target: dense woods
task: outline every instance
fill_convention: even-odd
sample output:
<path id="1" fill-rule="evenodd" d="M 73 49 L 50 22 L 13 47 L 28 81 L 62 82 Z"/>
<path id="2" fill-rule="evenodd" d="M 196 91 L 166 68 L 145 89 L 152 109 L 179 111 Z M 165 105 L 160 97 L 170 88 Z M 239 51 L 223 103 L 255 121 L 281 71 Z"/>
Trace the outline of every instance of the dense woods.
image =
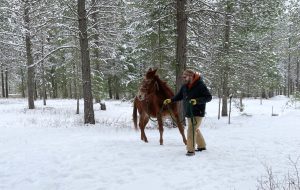
<path id="1" fill-rule="evenodd" d="M 13 97 L 28 97 L 28 109 L 34 109 L 34 100 L 39 98 L 44 100 L 46 106 L 46 98 L 83 98 L 85 103 L 85 123 L 94 123 L 93 102 L 99 102 L 103 99 L 123 99 L 130 100 L 134 97 L 141 79 L 147 68 L 152 67 L 159 68 L 158 74 L 170 84 L 175 92 L 181 83 L 180 73 L 186 68 L 191 68 L 200 72 L 214 96 L 219 97 L 222 104 L 222 116 L 228 116 L 227 103 L 229 95 L 239 99 L 242 108 L 242 98 L 247 97 L 269 98 L 275 95 L 298 96 L 300 91 L 299 76 L 300 37 L 298 32 L 300 28 L 300 2 L 296 0 L 262 0 L 258 1 L 248 0 L 172 0 L 154 0 L 150 1 L 142 0 L 80 0 L 76 1 L 58 0 L 0 0 L 0 66 L 1 96 L 6 98 Z"/>

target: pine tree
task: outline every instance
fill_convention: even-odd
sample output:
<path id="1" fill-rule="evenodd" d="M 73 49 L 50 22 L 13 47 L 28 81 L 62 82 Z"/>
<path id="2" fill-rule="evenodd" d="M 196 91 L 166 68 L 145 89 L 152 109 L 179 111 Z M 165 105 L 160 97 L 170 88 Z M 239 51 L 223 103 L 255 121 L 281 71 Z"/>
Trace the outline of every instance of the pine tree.
<path id="1" fill-rule="evenodd" d="M 84 123 L 95 124 L 93 105 L 93 98 L 92 93 L 91 78 L 90 61 L 89 46 L 87 30 L 87 12 L 85 6 L 85 0 L 78 0 L 78 12 L 79 32 L 81 56 L 82 72 L 83 89 L 84 107 Z"/>

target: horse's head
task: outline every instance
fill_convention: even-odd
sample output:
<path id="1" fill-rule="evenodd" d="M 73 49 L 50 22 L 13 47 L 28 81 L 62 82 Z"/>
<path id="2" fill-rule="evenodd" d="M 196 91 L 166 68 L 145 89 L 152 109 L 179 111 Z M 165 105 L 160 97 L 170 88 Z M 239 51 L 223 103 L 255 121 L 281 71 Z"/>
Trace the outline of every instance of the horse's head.
<path id="1" fill-rule="evenodd" d="M 157 69 L 154 69 L 150 68 L 145 75 L 144 79 L 143 80 L 139 89 L 138 96 L 137 96 L 140 101 L 145 100 L 146 96 L 147 95 L 151 94 L 157 91 L 158 91 L 159 87 L 157 82 L 156 79 L 156 73 Z"/>

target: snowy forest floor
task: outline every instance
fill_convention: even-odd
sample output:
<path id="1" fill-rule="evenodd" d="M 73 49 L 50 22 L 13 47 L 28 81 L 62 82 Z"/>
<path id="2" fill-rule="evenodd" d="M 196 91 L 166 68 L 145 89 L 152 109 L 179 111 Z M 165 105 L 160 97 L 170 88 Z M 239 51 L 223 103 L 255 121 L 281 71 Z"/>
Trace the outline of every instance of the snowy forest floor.
<path id="1" fill-rule="evenodd" d="M 154 123 L 145 131 L 150 143 L 145 143 L 140 140 L 140 132 L 134 130 L 132 120 L 132 106 L 130 102 L 106 101 L 107 111 L 101 111 L 98 103 L 94 105 L 96 125 L 83 125 L 83 104 L 81 100 L 81 111 L 79 115 L 75 115 L 76 105 L 76 100 L 47 100 L 47 106 L 43 106 L 41 101 L 36 101 L 36 109 L 32 110 L 27 109 L 27 99 L 0 99 L 0 190 L 111 190 L 160 189 L 181 190 L 185 189 L 210 190 L 251 190 L 256 189 L 260 182 L 268 177 L 267 170 L 271 169 L 273 174 L 278 181 L 283 180 L 288 175 L 295 171 L 293 160 L 299 168 L 300 146 L 300 108 L 289 104 L 290 100 L 282 96 L 278 96 L 268 100 L 264 100 L 260 106 L 260 99 L 244 99 L 245 110 L 242 114 L 234 107 L 232 111 L 231 125 L 228 124 L 228 117 L 217 120 L 218 99 L 207 104 L 207 116 L 202 124 L 201 129 L 207 144 L 207 151 L 199 152 L 193 157 L 185 157 L 185 148 L 177 128 L 165 128 L 164 135 L 164 146 L 159 145 L 159 133 Z M 278 117 L 271 117 L 272 105 Z"/>

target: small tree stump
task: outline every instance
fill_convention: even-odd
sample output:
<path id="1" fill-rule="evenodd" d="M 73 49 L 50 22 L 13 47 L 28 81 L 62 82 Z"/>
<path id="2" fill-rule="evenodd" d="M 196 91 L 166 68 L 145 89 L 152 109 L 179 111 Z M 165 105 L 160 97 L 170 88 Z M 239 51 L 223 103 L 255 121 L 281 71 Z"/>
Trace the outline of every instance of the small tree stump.
<path id="1" fill-rule="evenodd" d="M 278 116 L 279 114 L 274 113 L 273 110 L 273 105 L 272 107 L 272 112 L 271 116 Z"/>
<path id="2" fill-rule="evenodd" d="M 106 106 L 105 103 L 101 103 L 100 101 L 100 110 L 106 110 Z"/>

